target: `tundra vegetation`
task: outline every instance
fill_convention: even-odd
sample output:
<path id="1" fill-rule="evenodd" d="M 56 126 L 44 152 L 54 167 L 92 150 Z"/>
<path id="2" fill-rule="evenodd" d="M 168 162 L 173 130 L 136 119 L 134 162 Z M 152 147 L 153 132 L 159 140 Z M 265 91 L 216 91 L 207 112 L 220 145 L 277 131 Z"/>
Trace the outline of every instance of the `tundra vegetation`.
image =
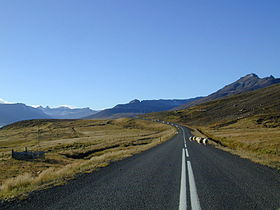
<path id="1" fill-rule="evenodd" d="M 79 173 L 87 173 L 109 165 L 111 162 L 119 160 L 148 149 L 169 139 L 176 133 L 176 129 L 168 125 L 137 119 L 119 119 L 115 120 L 35 120 L 18 122 L 0 129 L 0 182 L 1 186 L 0 199 L 9 199 L 17 197 L 24 198 L 31 191 L 43 189 L 55 185 L 64 184 L 67 180 L 72 179 Z M 47 151 L 45 159 L 38 159 L 29 161 L 11 159 L 11 150 L 19 151 L 23 151 L 25 147 L 33 151 Z"/>
<path id="2" fill-rule="evenodd" d="M 184 125 L 193 129 L 193 135 L 204 137 L 214 140 L 208 143 L 217 142 L 212 144 L 219 148 L 233 153 L 256 162 L 262 164 L 275 168 L 280 169 L 280 99 L 280 84 L 233 96 L 226 97 L 222 99 L 208 102 L 185 109 L 174 111 L 145 114 L 145 118 L 166 120 Z"/>

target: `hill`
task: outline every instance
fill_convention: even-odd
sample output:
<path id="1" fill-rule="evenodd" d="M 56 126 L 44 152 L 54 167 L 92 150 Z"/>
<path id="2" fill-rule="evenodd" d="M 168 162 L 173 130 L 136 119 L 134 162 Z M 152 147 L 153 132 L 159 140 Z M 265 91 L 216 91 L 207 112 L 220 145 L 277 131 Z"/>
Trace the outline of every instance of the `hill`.
<path id="1" fill-rule="evenodd" d="M 87 119 L 95 119 L 110 118 L 131 117 L 141 114 L 169 110 L 197 99 L 198 98 L 192 98 L 194 99 L 176 100 L 177 99 L 171 100 L 162 100 L 164 99 L 156 100 L 146 100 L 140 101 L 136 99 L 126 104 L 120 104 L 110 109 L 106 109 L 96 114 L 87 117 Z"/>
<path id="2" fill-rule="evenodd" d="M 17 103 L 15 104 L 0 104 L 0 124 L 1 126 L 15 122 L 23 120 L 40 119 L 47 119 L 52 118 L 43 112 L 42 111 L 32 107 L 26 105 L 21 103 Z"/>
<path id="3" fill-rule="evenodd" d="M 78 119 L 86 117 L 94 114 L 98 112 L 88 108 L 71 108 L 64 106 L 59 107 L 55 108 L 45 107 L 45 108 L 41 106 L 36 109 L 38 109 L 42 111 L 46 114 L 53 118 L 58 119 Z"/>
<path id="4" fill-rule="evenodd" d="M 185 109 L 199 104 L 218 99 L 222 98 L 226 96 L 234 95 L 250 91 L 255 90 L 262 88 L 267 87 L 274 84 L 280 83 L 280 79 L 278 77 L 277 79 L 272 76 L 264 78 L 260 78 L 255 74 L 252 73 L 245 76 L 234 82 L 211 94 L 206 97 L 201 98 L 193 101 L 190 103 L 185 104 L 176 108 L 176 110 Z"/>
<path id="5" fill-rule="evenodd" d="M 254 117 L 258 118 L 256 121 L 257 124 L 261 124 L 266 127 L 275 127 L 280 126 L 280 84 L 276 84 L 269 87 L 232 96 L 225 97 L 225 98 L 208 102 L 191 107 L 187 109 L 181 110 L 162 112 L 148 114 L 143 116 L 148 117 L 163 119 L 183 123 L 190 125 L 202 126 L 206 125 L 223 127 L 228 125 L 232 123 L 233 124 L 243 119 Z"/>
<path id="6" fill-rule="evenodd" d="M 211 138 L 218 143 L 218 147 L 225 150 L 265 165 L 280 169 L 280 94 L 280 84 L 276 84 L 268 87 L 232 96 L 225 97 L 225 98 L 208 102 L 182 110 L 154 113 L 144 115 L 145 118 L 160 119 L 167 121 L 176 122 L 193 128 L 196 135 L 203 135 Z"/>

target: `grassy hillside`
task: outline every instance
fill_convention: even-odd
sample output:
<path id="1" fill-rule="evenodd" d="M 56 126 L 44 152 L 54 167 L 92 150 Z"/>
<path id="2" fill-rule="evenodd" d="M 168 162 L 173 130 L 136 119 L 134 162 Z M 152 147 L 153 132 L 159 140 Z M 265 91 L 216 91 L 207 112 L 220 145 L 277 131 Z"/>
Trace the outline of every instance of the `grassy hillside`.
<path id="1" fill-rule="evenodd" d="M 22 195 L 30 191 L 64 183 L 68 179 L 73 178 L 75 174 L 83 172 L 88 172 L 107 165 L 113 161 L 119 160 L 148 149 L 168 139 L 175 134 L 176 130 L 173 127 L 157 123 L 142 120 L 126 119 L 120 119 L 116 120 L 35 120 L 18 122 L 0 129 L 0 183 L 1 185 L 0 198 L 10 198 L 15 196 Z M 47 151 L 45 160 L 23 161 L 11 159 L 11 150 L 19 151 L 23 151 L 25 146 L 34 151 Z"/>
<path id="2" fill-rule="evenodd" d="M 209 102 L 183 110 L 157 113 L 154 113 L 145 115 L 146 118 L 162 119 L 179 123 L 200 129 L 204 133 L 210 137 L 219 141 L 227 147 L 223 149 L 229 149 L 233 152 L 249 158 L 257 162 L 278 168 L 280 169 L 280 84 L 265 88 L 233 96 L 227 97 L 222 99 Z"/>

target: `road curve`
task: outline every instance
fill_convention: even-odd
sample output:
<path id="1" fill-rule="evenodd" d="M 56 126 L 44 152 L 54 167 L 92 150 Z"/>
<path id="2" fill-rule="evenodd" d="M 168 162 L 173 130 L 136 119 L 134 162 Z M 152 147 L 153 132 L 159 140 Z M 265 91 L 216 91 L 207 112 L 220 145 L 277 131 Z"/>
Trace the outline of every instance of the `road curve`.
<path id="1" fill-rule="evenodd" d="M 190 135 L 189 129 L 178 126 L 178 135 L 166 142 L 154 148 L 113 164 L 90 174 L 81 175 L 76 179 L 63 186 L 56 187 L 46 190 L 32 193 L 27 200 L 0 204 L 0 209 L 118 209 L 221 209 L 280 209 L 280 175 L 279 171 L 268 168 L 223 151 L 216 149 L 211 146 L 205 146 L 186 140 Z"/>

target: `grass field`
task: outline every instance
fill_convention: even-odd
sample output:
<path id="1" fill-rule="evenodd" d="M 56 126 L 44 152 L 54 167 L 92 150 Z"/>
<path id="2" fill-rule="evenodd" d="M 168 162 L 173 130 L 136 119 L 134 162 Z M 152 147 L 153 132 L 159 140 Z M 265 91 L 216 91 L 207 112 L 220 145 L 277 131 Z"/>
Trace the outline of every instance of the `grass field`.
<path id="1" fill-rule="evenodd" d="M 280 131 L 279 127 L 265 127 L 257 123 L 257 118 L 250 118 L 241 120 L 233 124 L 219 128 L 215 127 L 199 127 L 206 135 L 223 143 L 224 147 L 219 147 L 222 149 L 233 153 L 245 158 L 251 159 L 255 162 L 275 168 L 280 169 Z"/>
<path id="2" fill-rule="evenodd" d="M 78 173 L 90 172 L 99 168 L 107 166 L 110 162 L 119 160 L 148 149 L 171 138 L 176 133 L 176 129 L 170 126 L 144 120 L 128 119 L 119 119 L 115 120 L 42 120 L 22 121 L 0 129 L 0 182 L 1 186 L 0 199 L 8 199 L 20 196 L 24 197 L 31 191 L 65 183 L 68 179 L 72 179 Z M 22 161 L 18 160 L 11 159 L 11 150 L 19 151 L 23 151 L 25 147 L 33 151 L 47 151 L 45 160 Z"/>

